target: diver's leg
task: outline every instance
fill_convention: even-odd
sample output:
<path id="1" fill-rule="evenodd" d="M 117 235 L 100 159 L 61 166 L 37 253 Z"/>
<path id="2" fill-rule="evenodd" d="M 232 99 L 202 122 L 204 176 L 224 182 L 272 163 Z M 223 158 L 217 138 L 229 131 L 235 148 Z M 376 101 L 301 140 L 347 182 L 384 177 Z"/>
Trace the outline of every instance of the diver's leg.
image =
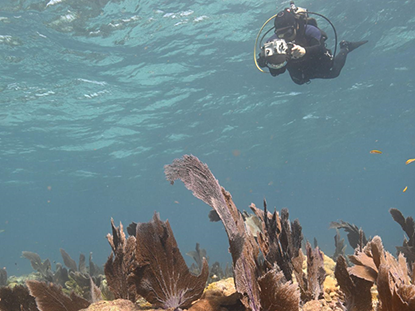
<path id="1" fill-rule="evenodd" d="M 349 51 L 345 48 L 341 48 L 339 52 L 336 56 L 333 61 L 333 64 L 331 69 L 328 73 L 326 77 L 327 78 L 334 78 L 338 77 L 341 71 L 345 64 L 348 52 Z"/>
<path id="2" fill-rule="evenodd" d="M 355 42 L 341 41 L 339 45 L 340 45 L 340 50 L 338 54 L 336 56 L 333 61 L 331 70 L 325 74 L 320 78 L 324 78 L 329 79 L 338 77 L 341 71 L 345 64 L 347 57 L 348 53 L 368 42 L 369 41 L 361 41 Z"/>

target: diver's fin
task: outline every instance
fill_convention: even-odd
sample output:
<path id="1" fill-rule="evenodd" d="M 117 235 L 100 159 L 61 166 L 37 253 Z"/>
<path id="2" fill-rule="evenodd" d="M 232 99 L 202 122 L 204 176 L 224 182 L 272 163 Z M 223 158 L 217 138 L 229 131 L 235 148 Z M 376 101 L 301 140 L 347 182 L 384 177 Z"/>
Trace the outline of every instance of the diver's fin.
<path id="1" fill-rule="evenodd" d="M 345 48 L 350 52 L 364 44 L 368 42 L 368 40 L 352 42 L 346 41 L 344 40 L 339 43 L 341 49 Z"/>

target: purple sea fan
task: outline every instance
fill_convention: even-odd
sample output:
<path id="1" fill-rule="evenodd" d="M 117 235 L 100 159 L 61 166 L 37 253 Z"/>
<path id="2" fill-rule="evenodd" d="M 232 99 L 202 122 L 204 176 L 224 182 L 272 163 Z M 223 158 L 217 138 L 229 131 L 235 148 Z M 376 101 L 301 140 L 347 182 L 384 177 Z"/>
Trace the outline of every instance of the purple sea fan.
<path id="1" fill-rule="evenodd" d="M 138 224 L 136 238 L 137 242 L 136 251 L 136 259 L 138 266 L 134 273 L 134 277 L 137 293 L 143 296 L 145 299 L 156 307 L 160 307 L 165 309 L 172 308 L 186 308 L 190 306 L 192 302 L 200 298 L 202 294 L 206 284 L 209 272 L 207 260 L 203 259 L 202 271 L 199 276 L 192 275 L 189 270 L 179 250 L 168 220 L 165 223 L 160 220 L 159 215 L 155 213 L 152 221 Z"/>
<path id="2" fill-rule="evenodd" d="M 211 172 L 206 164 L 200 162 L 198 158 L 192 155 L 185 155 L 180 159 L 175 159 L 172 164 L 165 166 L 165 174 L 167 179 L 172 183 L 177 179 L 182 180 L 187 189 L 191 190 L 194 196 L 200 199 L 209 205 L 216 211 L 223 223 L 229 239 L 230 251 L 232 255 L 234 271 L 236 290 L 243 295 L 241 300 L 244 305 L 255 311 L 259 311 L 261 307 L 259 295 L 260 291 L 257 280 L 259 273 L 257 260 L 259 252 L 259 248 L 252 235 L 246 231 L 244 221 L 240 213 L 232 200 L 231 196 L 218 182 Z"/>

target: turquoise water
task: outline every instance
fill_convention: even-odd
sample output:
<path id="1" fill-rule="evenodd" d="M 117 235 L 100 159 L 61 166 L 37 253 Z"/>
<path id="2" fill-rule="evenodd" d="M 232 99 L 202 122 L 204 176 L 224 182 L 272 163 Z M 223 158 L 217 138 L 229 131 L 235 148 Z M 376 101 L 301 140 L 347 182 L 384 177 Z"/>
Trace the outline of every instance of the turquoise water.
<path id="1" fill-rule="evenodd" d="M 394 246 L 402 244 L 403 233 L 387 211 L 392 207 L 400 209 L 405 216 L 415 216 L 415 164 L 405 165 L 407 158 L 415 158 L 415 56 L 415 1 L 298 1 L 297 5 L 325 15 L 335 24 L 340 40 L 369 40 L 368 44 L 351 53 L 339 78 L 332 80 L 314 80 L 310 85 L 296 86 L 287 74 L 274 78 L 255 70 L 252 52 L 257 31 L 267 19 L 289 3 L 233 0 L 211 1 L 77 1 L 73 0 L 17 1 L 2 0 L 0 15 L 0 155 L 2 164 L 0 178 L 0 264 L 11 274 L 29 273 L 32 269 L 28 260 L 21 258 L 21 251 L 36 251 L 41 257 L 61 262 L 59 247 L 75 257 L 93 252 L 95 262 L 104 263 L 111 250 L 104 236 L 110 231 L 110 217 L 126 226 L 131 222 L 147 222 L 157 210 L 162 220 L 169 219 L 182 253 L 193 250 L 197 241 L 207 252 L 211 261 L 230 262 L 227 239 L 222 224 L 208 222 L 209 207 L 197 199 L 179 182 L 172 186 L 165 179 L 162 166 L 185 154 L 193 154 L 208 165 L 222 186 L 230 191 L 238 208 L 246 211 L 251 201 L 260 207 L 265 197 L 269 208 L 289 208 L 292 220 L 299 219 L 307 239 L 317 239 L 322 249 L 329 255 L 333 254 L 335 230 L 328 229 L 330 222 L 342 219 L 363 228 L 368 236 L 380 235 L 389 251 L 395 252 Z M 328 24 L 319 20 L 320 27 L 326 30 L 333 46 L 333 34 Z M 382 150 L 382 154 L 369 154 L 372 149 Z"/>

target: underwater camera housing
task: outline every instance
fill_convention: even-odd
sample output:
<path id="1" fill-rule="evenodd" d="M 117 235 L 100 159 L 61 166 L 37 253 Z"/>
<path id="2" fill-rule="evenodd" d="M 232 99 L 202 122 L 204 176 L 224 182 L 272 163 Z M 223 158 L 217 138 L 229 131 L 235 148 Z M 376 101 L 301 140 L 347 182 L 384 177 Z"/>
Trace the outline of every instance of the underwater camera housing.
<path id="1" fill-rule="evenodd" d="M 290 57 L 291 53 L 292 43 L 288 43 L 283 39 L 276 39 L 266 43 L 261 47 L 261 56 L 265 60 L 267 67 L 274 69 L 279 69 L 285 66 Z"/>

